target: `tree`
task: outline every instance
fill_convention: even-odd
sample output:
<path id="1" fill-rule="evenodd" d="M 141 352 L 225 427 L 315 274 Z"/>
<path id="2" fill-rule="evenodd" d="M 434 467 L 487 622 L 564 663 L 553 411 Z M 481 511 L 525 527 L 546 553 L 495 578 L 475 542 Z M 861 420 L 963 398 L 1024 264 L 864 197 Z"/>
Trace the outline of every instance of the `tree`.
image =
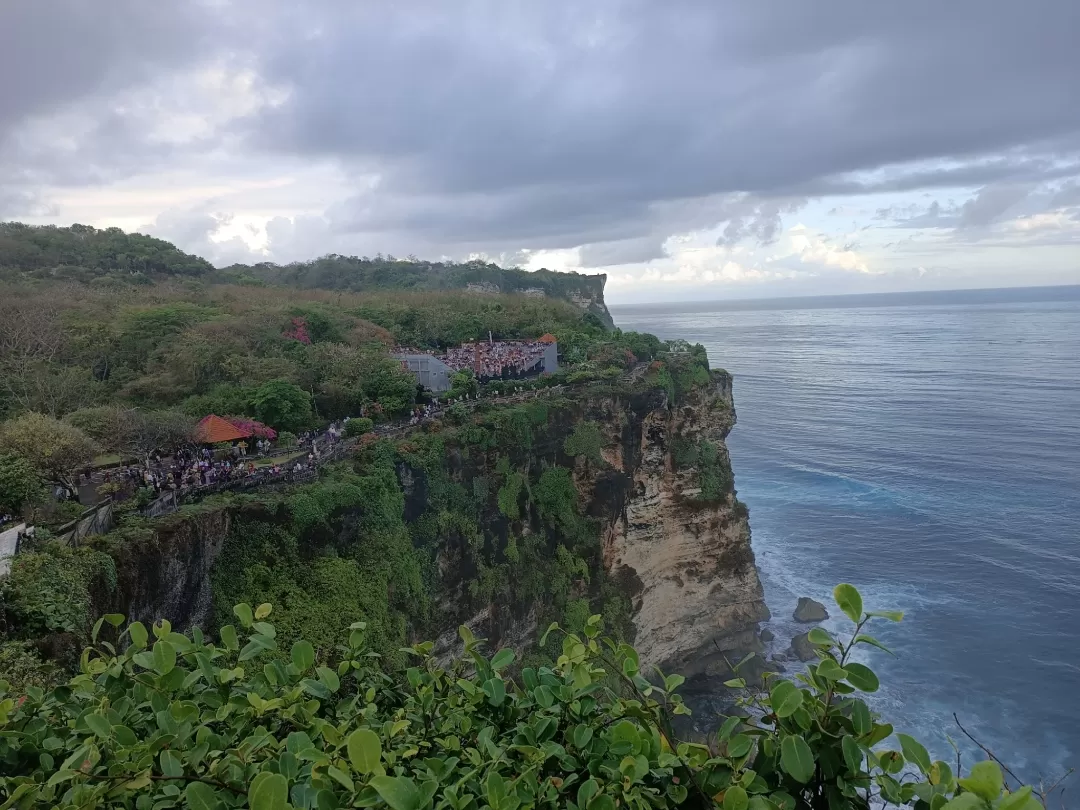
<path id="1" fill-rule="evenodd" d="M 311 418 L 311 405 L 309 395 L 295 384 L 282 380 L 276 380 L 265 383 L 257 388 L 251 398 L 257 419 L 279 430 L 298 431 L 307 426 Z"/>
<path id="2" fill-rule="evenodd" d="M 18 514 L 25 505 L 38 501 L 43 496 L 43 484 L 40 473 L 28 460 L 20 456 L 8 453 L 0 453 L 0 513 Z"/>
<path id="3" fill-rule="evenodd" d="M 99 449 L 98 445 L 79 428 L 46 415 L 30 411 L 0 426 L 0 449 L 22 456 L 47 477 L 63 485 L 71 492 L 75 492 L 74 473 L 92 462 Z"/>
<path id="4" fill-rule="evenodd" d="M 157 450 L 170 451 L 191 441 L 196 422 L 194 418 L 178 410 L 148 410 L 112 405 L 85 409 L 67 415 L 65 421 L 79 428 L 105 449 L 117 453 L 145 458 Z"/>

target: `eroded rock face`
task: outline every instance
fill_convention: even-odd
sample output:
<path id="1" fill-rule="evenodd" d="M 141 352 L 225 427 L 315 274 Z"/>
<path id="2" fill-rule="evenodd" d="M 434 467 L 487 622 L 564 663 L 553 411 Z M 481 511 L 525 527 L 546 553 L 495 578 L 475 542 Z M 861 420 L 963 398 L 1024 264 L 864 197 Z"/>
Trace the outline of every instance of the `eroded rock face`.
<path id="1" fill-rule="evenodd" d="M 634 429 L 639 430 L 637 459 L 631 471 L 633 486 L 622 516 L 611 525 L 604 540 L 604 565 L 623 582 L 634 583 L 635 643 L 644 664 L 689 675 L 721 674 L 748 652 L 763 650 L 757 634 L 758 623 L 769 617 L 751 548 L 748 514 L 731 489 L 710 500 L 702 499 L 700 470 L 695 465 L 677 469 L 672 453 L 674 441 L 697 443 L 704 440 L 717 447 L 721 466 L 731 473 L 725 440 L 735 420 L 729 375 L 714 371 L 712 385 L 672 410 L 666 400 L 657 404 Z"/>

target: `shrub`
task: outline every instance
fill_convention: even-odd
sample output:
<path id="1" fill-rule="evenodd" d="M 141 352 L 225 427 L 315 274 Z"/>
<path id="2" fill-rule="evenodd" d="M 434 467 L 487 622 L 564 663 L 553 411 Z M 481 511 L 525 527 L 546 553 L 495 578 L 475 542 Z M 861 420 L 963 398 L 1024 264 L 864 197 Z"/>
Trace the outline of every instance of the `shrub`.
<path id="1" fill-rule="evenodd" d="M 297 446 L 297 437 L 294 433 L 287 431 L 282 431 L 278 433 L 276 441 L 277 446 L 283 448 L 291 448 Z"/>
<path id="2" fill-rule="evenodd" d="M 603 440 L 598 426 L 593 422 L 580 422 L 575 427 L 573 433 L 564 441 L 564 449 L 567 454 L 574 457 L 582 456 L 594 463 L 602 462 L 601 450 L 603 446 Z"/>
<path id="3" fill-rule="evenodd" d="M 344 435 L 351 438 L 358 437 L 373 430 L 374 426 L 374 422 L 369 418 L 363 416 L 358 418 L 351 418 L 345 425 Z"/>
<path id="4" fill-rule="evenodd" d="M 408 649 L 413 664 L 406 672 L 384 673 L 369 652 L 365 622 L 352 624 L 338 657 L 322 662 L 310 642 L 298 639 L 282 661 L 268 604 L 234 607 L 241 628 L 222 626 L 219 643 L 177 633 L 163 620 L 151 628 L 112 613 L 99 620 L 72 684 L 49 692 L 33 686 L 16 696 L 0 681 L 0 799 L 19 808 L 112 806 L 277 809 L 387 806 L 395 810 L 514 810 L 537 807 L 613 810 L 617 808 L 722 807 L 726 810 L 857 809 L 884 804 L 913 804 L 917 810 L 1029 810 L 1042 806 L 1027 786 L 1008 789 L 996 763 L 979 761 L 964 778 L 904 734 L 899 752 L 874 749 L 893 732 L 857 694 L 878 689 L 873 672 L 848 660 L 859 635 L 844 645 L 818 630 L 819 660 L 798 683 L 770 678 L 768 692 L 748 698 L 759 713 L 726 719 L 712 746 L 678 740 L 670 716 L 690 714 L 677 691 L 684 678 L 674 675 L 646 680 L 633 647 L 601 637 L 601 616 L 586 617 L 580 634 L 549 627 L 561 642 L 553 666 L 525 667 L 512 679 L 513 650 L 482 654 L 482 642 L 463 626 L 464 657 L 443 668 L 433 657 L 430 641 Z M 841 584 L 836 591 L 838 605 L 862 629 L 870 619 L 853 587 Z"/>

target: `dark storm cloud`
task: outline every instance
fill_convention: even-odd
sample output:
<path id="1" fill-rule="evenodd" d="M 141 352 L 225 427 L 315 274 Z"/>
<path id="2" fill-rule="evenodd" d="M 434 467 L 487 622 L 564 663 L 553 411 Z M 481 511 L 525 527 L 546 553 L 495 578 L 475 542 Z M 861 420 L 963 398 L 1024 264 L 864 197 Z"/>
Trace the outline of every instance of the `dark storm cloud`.
<path id="1" fill-rule="evenodd" d="M 880 4 L 855 3 L 631 2 L 603 1 L 591 4 L 543 3 L 397 4 L 323 4 L 309 22 L 311 38 L 298 38 L 267 55 L 265 77 L 291 90 L 288 102 L 260 121 L 262 143 L 285 151 L 329 155 L 381 167 L 387 189 L 443 197 L 456 207 L 468 233 L 496 239 L 575 233 L 587 239 L 600 219 L 622 222 L 636 204 L 744 190 L 767 196 L 795 190 L 804 195 L 966 183 L 979 184 L 1020 174 L 1052 174 L 1080 148 L 1080 49 L 1074 47 L 1080 12 L 1072 0 L 1029 3 L 983 2 Z M 368 227 L 367 214 L 342 212 L 341 227 Z M 872 173 L 914 161 L 943 162 L 909 171 Z M 486 207 L 510 196 L 514 203 L 493 218 Z M 579 197 L 605 210 L 583 210 Z M 413 226 L 444 228 L 443 219 Z M 536 193 L 534 205 L 519 199 Z"/>
<path id="2" fill-rule="evenodd" d="M 110 0 L 105 4 L 84 0 L 9 0 L 0 4 L 0 73 L 4 78 L 0 96 L 0 139 L 12 126 L 33 115 L 48 114 L 65 105 L 112 92 L 152 79 L 165 69 L 179 67 L 201 57 L 214 38 L 213 19 L 206 16 L 212 8 L 196 2 L 144 2 L 140 0 Z"/>
<path id="3" fill-rule="evenodd" d="M 1 70 L 27 80 L 1 92 L 0 135 L 17 122 L 211 59 L 239 60 L 254 67 L 263 88 L 285 99 L 194 147 L 210 151 L 241 137 L 246 155 L 332 158 L 365 189 L 310 224 L 310 232 L 454 251 L 586 246 L 586 261 L 655 259 L 670 234 L 727 222 L 721 242 L 774 240 L 786 215 L 814 196 L 929 187 L 1021 184 L 1077 174 L 1080 155 L 1080 5 L 1073 0 L 964 0 L 883 4 L 846 0 L 751 2 L 740 0 L 594 0 L 465 0 L 457 3 L 330 0 L 217 0 L 159 3 L 124 0 L 105 5 L 63 0 L 66 16 L 52 3 L 12 0 L 0 6 Z M 191 155 L 133 144 L 125 150 L 154 170 Z M 80 156 L 89 167 L 109 166 L 108 137 L 80 144 Z M 990 197 L 974 200 L 968 219 L 986 219 L 994 205 Z M 87 170 L 87 182 L 108 175 Z M 282 242 L 290 229 L 274 226 Z M 133 136 L 129 125 L 115 143 Z"/>

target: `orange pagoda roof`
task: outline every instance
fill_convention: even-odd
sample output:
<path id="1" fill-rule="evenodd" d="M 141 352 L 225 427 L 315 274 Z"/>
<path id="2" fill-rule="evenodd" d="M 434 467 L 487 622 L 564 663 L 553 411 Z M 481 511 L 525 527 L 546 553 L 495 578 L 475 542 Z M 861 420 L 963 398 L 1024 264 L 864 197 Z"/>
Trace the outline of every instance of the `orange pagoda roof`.
<path id="1" fill-rule="evenodd" d="M 550 333 L 546 333 L 538 339 L 538 342 L 545 343 L 557 343 L 557 338 Z"/>
<path id="2" fill-rule="evenodd" d="M 246 438 L 251 435 L 250 431 L 242 430 L 223 418 L 212 414 L 199 421 L 193 434 L 199 443 L 213 443 L 226 442 Z"/>

